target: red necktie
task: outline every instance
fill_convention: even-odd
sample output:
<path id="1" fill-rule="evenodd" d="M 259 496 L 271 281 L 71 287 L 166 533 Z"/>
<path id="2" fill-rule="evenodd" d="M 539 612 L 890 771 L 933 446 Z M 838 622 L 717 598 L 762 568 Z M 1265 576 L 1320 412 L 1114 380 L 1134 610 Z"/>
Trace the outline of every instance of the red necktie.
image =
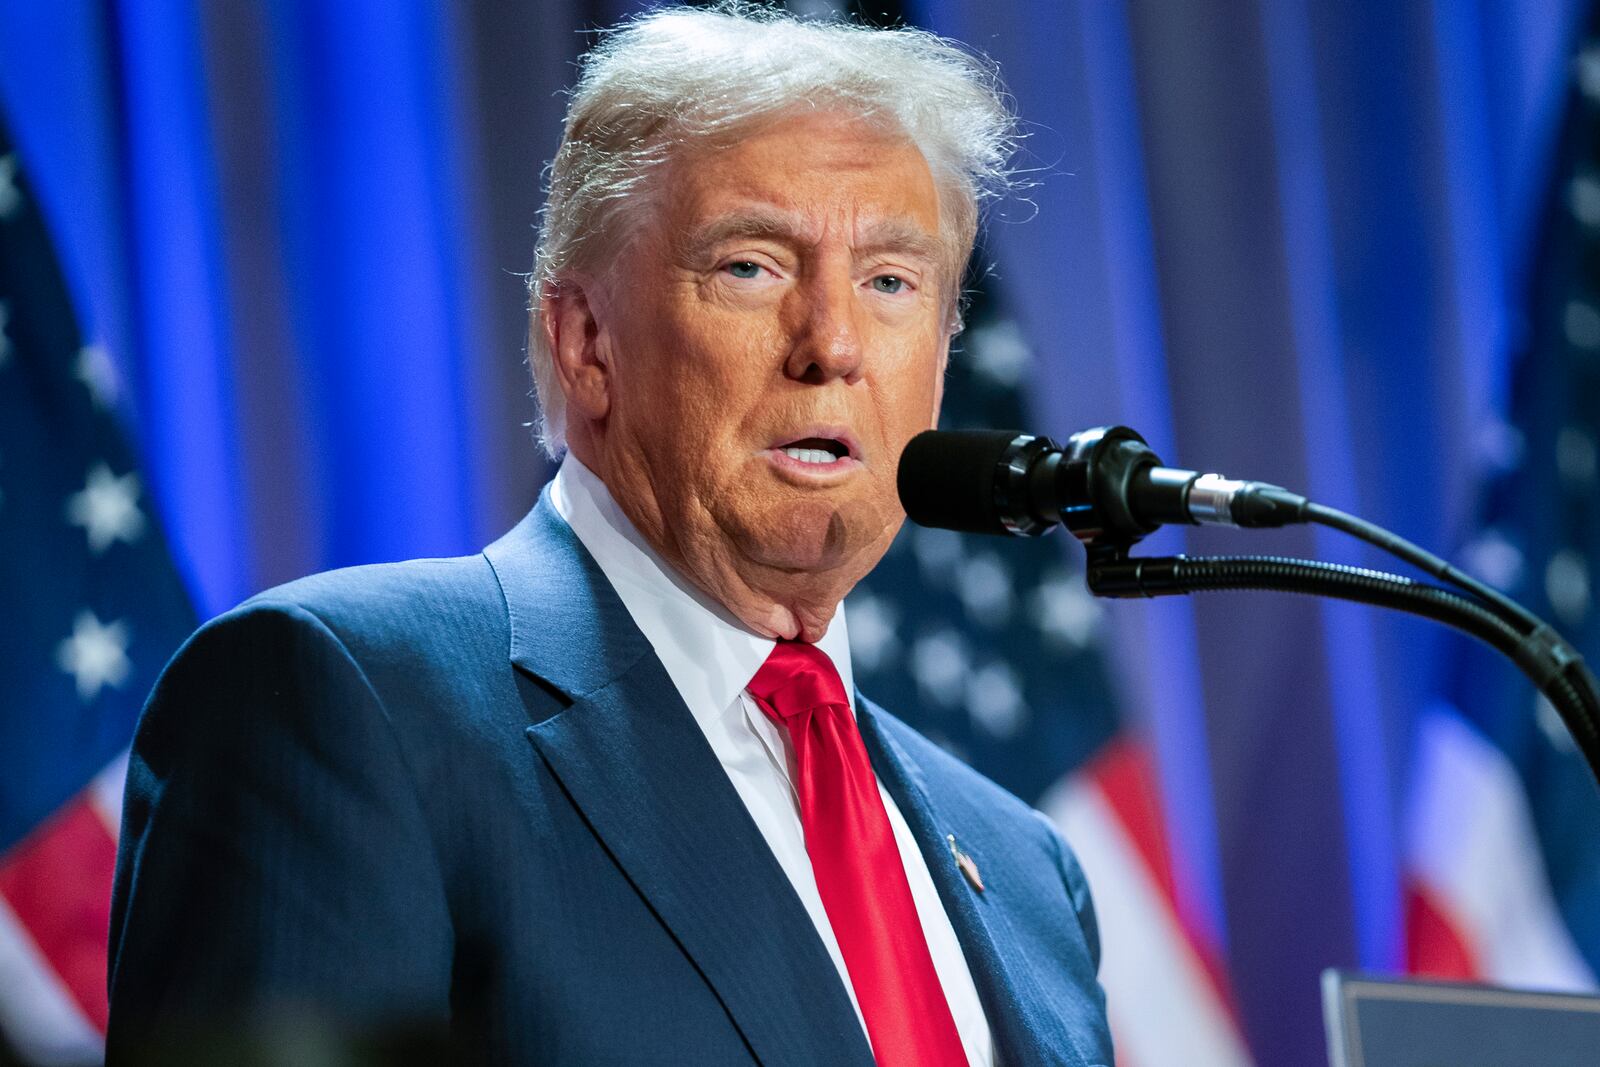
<path id="1" fill-rule="evenodd" d="M 820 896 L 842 954 L 879 1067 L 965 1067 L 967 1059 L 922 930 L 895 838 L 878 790 L 877 783 L 837 671 L 825 653 L 809 644 L 781 640 L 747 687 L 760 708 L 789 733 L 795 755 L 801 821 Z"/>

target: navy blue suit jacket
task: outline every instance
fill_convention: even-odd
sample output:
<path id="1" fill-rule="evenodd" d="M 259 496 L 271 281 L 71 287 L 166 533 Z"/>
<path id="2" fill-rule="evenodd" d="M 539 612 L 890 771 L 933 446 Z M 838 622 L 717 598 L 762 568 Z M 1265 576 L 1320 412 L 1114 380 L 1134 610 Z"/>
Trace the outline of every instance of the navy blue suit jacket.
<path id="1" fill-rule="evenodd" d="M 511 532 L 479 556 L 368 567 L 315 576 L 263 594 L 202 628 L 171 663 L 145 710 L 133 748 L 111 922 L 111 1060 L 167 1024 L 289 1006 L 367 1025 L 437 1020 L 476 1058 L 518 1064 L 871 1064 L 871 1053 L 835 969 L 805 910 L 652 650 L 591 558 L 545 499 Z M 915 833 L 974 976 L 1005 1065 L 1111 1063 L 1091 900 L 1075 858 L 1042 817 L 862 698 L 858 717 L 874 767 Z M 952 834 L 980 868 L 987 889 L 978 893 L 957 871 L 946 840 Z"/>

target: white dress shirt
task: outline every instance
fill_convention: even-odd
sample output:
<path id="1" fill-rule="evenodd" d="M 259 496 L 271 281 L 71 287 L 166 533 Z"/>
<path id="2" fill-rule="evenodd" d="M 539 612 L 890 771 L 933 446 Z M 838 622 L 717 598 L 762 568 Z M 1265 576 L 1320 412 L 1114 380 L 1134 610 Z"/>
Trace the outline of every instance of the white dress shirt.
<path id="1" fill-rule="evenodd" d="M 637 532 L 598 477 L 570 454 L 564 460 L 551 487 L 551 502 L 598 564 L 657 655 L 807 911 L 861 1019 L 859 1004 L 818 890 L 804 840 L 797 795 L 792 784 L 793 757 L 787 733 L 756 706 L 745 689 L 776 643 L 752 632 L 666 565 Z M 897 843 L 925 938 L 970 1065 L 991 1067 L 994 1059 L 991 1032 L 963 953 L 921 853 L 901 812 L 880 781 L 879 791 Z M 817 646 L 829 656 L 839 673 L 854 712 L 854 690 L 845 618 L 840 610 Z"/>

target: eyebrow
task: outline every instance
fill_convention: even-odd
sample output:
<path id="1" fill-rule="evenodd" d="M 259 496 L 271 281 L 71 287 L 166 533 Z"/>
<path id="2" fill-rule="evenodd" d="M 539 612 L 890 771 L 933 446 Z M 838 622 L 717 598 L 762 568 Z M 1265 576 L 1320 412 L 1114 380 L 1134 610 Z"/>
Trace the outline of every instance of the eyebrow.
<path id="1" fill-rule="evenodd" d="M 920 226 L 908 219 L 890 218 L 873 224 L 867 228 L 866 237 L 857 250 L 860 254 L 884 251 L 898 251 L 937 262 L 943 258 L 944 243 L 936 236 L 930 234 Z"/>
<path id="2" fill-rule="evenodd" d="M 797 219 L 785 212 L 769 208 L 753 207 L 722 216 L 685 234 L 681 246 L 685 254 L 694 259 L 703 257 L 719 244 L 734 238 L 764 238 L 797 245 L 810 243 Z M 888 251 L 897 251 L 935 261 L 940 261 L 943 243 L 913 221 L 905 218 L 888 218 L 869 225 L 862 241 L 855 251 L 860 254 Z"/>
<path id="3" fill-rule="evenodd" d="M 802 239 L 795 221 L 785 213 L 770 209 L 750 208 L 719 217 L 704 226 L 688 231 L 683 242 L 684 250 L 696 256 L 706 253 L 712 248 L 730 239 L 743 237 L 772 238 L 799 243 Z"/>

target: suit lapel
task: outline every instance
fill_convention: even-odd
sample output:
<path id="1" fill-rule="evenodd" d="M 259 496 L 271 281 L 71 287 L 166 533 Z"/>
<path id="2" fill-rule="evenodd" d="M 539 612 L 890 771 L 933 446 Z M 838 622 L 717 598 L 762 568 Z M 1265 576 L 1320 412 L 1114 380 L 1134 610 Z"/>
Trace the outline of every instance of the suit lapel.
<path id="1" fill-rule="evenodd" d="M 1002 870 L 1002 857 L 984 855 L 982 835 L 962 833 L 966 828 L 957 817 L 936 807 L 921 771 L 896 741 L 883 730 L 876 707 L 857 693 L 858 720 L 875 771 L 899 807 L 919 845 L 935 885 L 965 955 L 996 1043 L 996 1062 L 1008 1065 L 1085 1064 L 1057 1015 L 1042 998 L 1042 983 L 1009 957 L 1006 949 L 1017 941 L 997 903 L 1000 886 L 978 894 L 961 875 L 950 850 L 947 835 L 954 834 L 962 850 L 972 856 L 980 870 Z"/>
<path id="2" fill-rule="evenodd" d="M 544 498 L 524 522 L 486 552 L 505 590 L 512 629 L 511 657 L 518 666 L 572 698 L 572 704 L 527 730 L 529 739 L 603 844 L 712 987 L 759 1062 L 765 1064 L 872 1063 L 871 1053 L 837 973 L 806 912 L 670 679 L 599 569 Z"/>

